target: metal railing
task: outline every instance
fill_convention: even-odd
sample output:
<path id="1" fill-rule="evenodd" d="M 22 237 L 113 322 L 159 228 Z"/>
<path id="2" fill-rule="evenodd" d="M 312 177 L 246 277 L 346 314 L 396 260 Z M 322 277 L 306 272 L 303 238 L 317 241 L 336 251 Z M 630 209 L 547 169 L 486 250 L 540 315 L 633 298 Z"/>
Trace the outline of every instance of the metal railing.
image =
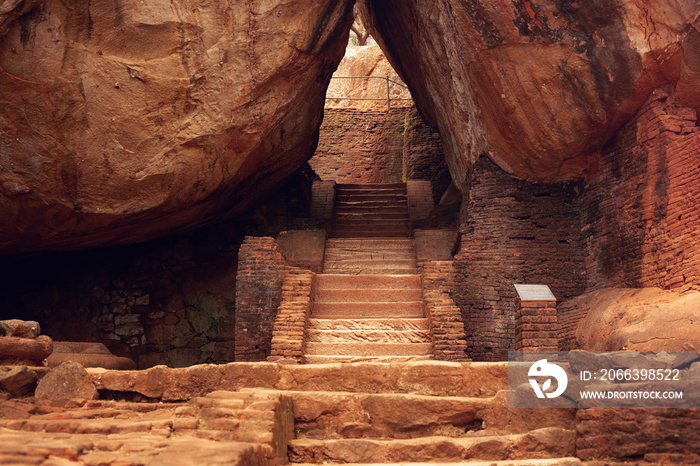
<path id="1" fill-rule="evenodd" d="M 402 83 L 392 80 L 387 75 L 386 77 L 376 76 L 332 76 L 331 79 L 378 79 L 386 81 L 387 96 L 386 99 L 382 98 L 364 98 L 342 97 L 332 97 L 326 96 L 326 100 L 334 99 L 337 100 L 359 100 L 382 101 L 386 100 L 387 104 L 387 109 L 391 109 L 391 100 L 400 101 L 412 101 L 412 98 L 392 98 L 390 94 L 390 83 L 392 83 L 407 89 L 409 88 Z"/>

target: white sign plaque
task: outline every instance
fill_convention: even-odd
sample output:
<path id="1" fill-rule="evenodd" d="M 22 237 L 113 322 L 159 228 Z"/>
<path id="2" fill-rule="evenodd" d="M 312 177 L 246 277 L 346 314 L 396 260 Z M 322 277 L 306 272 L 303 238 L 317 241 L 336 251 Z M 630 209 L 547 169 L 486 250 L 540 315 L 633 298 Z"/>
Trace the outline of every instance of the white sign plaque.
<path id="1" fill-rule="evenodd" d="M 547 285 L 514 284 L 515 287 L 521 301 L 556 301 L 555 297 Z"/>

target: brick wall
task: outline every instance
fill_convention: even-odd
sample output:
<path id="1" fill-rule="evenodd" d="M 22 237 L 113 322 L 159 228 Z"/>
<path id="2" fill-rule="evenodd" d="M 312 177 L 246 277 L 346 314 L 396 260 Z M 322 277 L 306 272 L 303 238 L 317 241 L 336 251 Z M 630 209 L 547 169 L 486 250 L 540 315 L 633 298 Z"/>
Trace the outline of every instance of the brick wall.
<path id="1" fill-rule="evenodd" d="M 287 275 L 284 281 L 282 289 L 282 299 L 274 323 L 271 344 L 271 354 L 268 361 L 292 360 L 302 363 L 305 350 L 307 322 L 311 312 L 312 298 L 315 289 L 316 273 L 294 267 Z"/>
<path id="2" fill-rule="evenodd" d="M 403 124 L 409 109 L 403 108 L 388 110 L 325 109 L 323 122 L 320 129 L 319 141 L 316 152 L 309 163 L 322 180 L 331 180 L 340 183 L 381 183 L 402 182 Z"/>
<path id="3" fill-rule="evenodd" d="M 402 182 L 409 179 L 432 181 L 435 201 L 445 191 L 451 180 L 443 154 L 440 136 L 422 121 L 414 106 L 388 110 L 325 109 L 317 150 L 309 163 L 322 180 L 333 181 L 340 183 L 385 183 Z"/>
<path id="4" fill-rule="evenodd" d="M 235 279 L 238 250 L 242 237 L 239 230 L 227 226 L 203 228 L 198 231 L 140 244 L 92 250 L 2 258 L 3 266 L 12 273 L 6 273 L 2 281 L 0 297 L 0 318 L 22 318 L 40 322 L 42 331 L 56 341 L 102 342 L 116 355 L 132 358 L 140 369 L 162 364 L 174 367 L 182 367 L 202 363 L 233 362 Z"/>
<path id="5" fill-rule="evenodd" d="M 585 235 L 587 284 L 589 290 L 612 286 L 633 287 L 655 286 L 667 289 L 684 288 L 700 289 L 700 165 L 700 134 L 695 110 L 678 106 L 668 89 L 656 89 L 634 120 L 627 124 L 605 148 L 597 163 L 589 172 L 582 204 L 583 231 Z"/>
<path id="6" fill-rule="evenodd" d="M 414 107 L 406 117 L 405 124 L 403 152 L 404 156 L 404 180 L 431 180 L 434 203 L 437 203 L 450 184 L 452 180 L 444 155 L 440 136 L 435 130 L 424 123 Z"/>
<path id="7" fill-rule="evenodd" d="M 434 206 L 434 201 L 432 193 L 431 182 L 428 180 L 409 180 L 406 182 L 409 218 L 412 225 L 418 221 L 426 219 L 430 214 Z"/>
<path id="8" fill-rule="evenodd" d="M 460 228 L 461 239 L 458 253 L 455 257 L 456 278 L 452 291 L 453 298 L 460 308 L 464 319 L 468 347 L 467 354 L 474 360 L 506 360 L 508 350 L 512 350 L 515 331 L 515 283 L 548 285 L 558 300 L 582 294 L 584 287 L 584 258 L 581 237 L 576 184 L 544 184 L 530 183 L 513 179 L 485 157 L 475 163 L 469 194 L 469 202 L 464 208 L 466 219 Z"/>
<path id="9" fill-rule="evenodd" d="M 235 361 L 264 361 L 271 353 L 272 327 L 282 299 L 282 288 L 285 277 L 289 270 L 282 253 L 272 237 L 246 237 L 239 251 L 238 270 L 236 280 L 235 347 Z"/>
<path id="10" fill-rule="evenodd" d="M 557 316 L 556 301 L 542 301 L 524 300 L 516 299 L 515 332 L 514 349 L 517 351 L 558 351 L 558 335 L 559 327 L 557 321 Z"/>
<path id="11" fill-rule="evenodd" d="M 335 199 L 335 181 L 327 181 L 317 180 L 313 182 L 312 191 L 312 199 L 310 209 L 312 217 L 321 221 L 328 220 L 332 220 L 333 216 Z"/>
<path id="12" fill-rule="evenodd" d="M 423 288 L 423 299 L 425 314 L 430 322 L 431 334 L 433 341 L 433 353 L 436 359 L 452 361 L 469 361 L 466 352 L 466 340 L 464 326 L 460 311 L 450 296 L 449 292 L 454 276 L 453 261 L 431 261 L 424 263 L 421 271 Z"/>

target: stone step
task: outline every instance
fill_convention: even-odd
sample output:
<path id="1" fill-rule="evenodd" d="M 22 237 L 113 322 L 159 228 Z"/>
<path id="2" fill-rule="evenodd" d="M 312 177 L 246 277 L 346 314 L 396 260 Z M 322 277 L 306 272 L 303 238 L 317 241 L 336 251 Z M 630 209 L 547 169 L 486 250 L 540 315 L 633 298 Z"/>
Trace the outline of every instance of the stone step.
<path id="1" fill-rule="evenodd" d="M 353 220 L 337 219 L 333 221 L 333 228 L 338 229 L 342 228 L 350 230 L 356 230 L 368 234 L 372 232 L 367 230 L 370 228 L 382 228 L 386 229 L 397 228 L 408 228 L 408 220 L 376 219 L 363 219 L 361 224 Z"/>
<path id="2" fill-rule="evenodd" d="M 340 261 L 363 260 L 391 260 L 395 259 L 402 260 L 416 260 L 416 254 L 415 250 L 409 249 L 369 250 L 359 250 L 339 248 L 332 249 L 326 249 L 324 256 L 324 261 Z"/>
<path id="3" fill-rule="evenodd" d="M 313 305 L 312 314 L 313 318 L 326 319 L 383 318 L 423 318 L 423 307 L 421 301 L 414 301 L 412 302 L 326 302 L 315 302 Z"/>
<path id="4" fill-rule="evenodd" d="M 407 200 L 405 199 L 399 198 L 394 200 L 373 200 L 369 199 L 351 200 L 344 200 L 336 202 L 334 209 L 335 212 L 342 211 L 362 211 L 366 210 L 387 211 L 398 211 L 402 209 L 407 210 Z"/>
<path id="5" fill-rule="evenodd" d="M 429 331 L 429 321 L 425 318 L 399 318 L 393 319 L 389 318 L 375 319 L 370 318 L 354 319 L 321 319 L 313 318 L 309 319 L 307 328 L 310 330 L 335 330 L 362 331 L 366 330 L 373 331 Z"/>
<path id="6" fill-rule="evenodd" d="M 375 205 L 370 205 L 362 203 L 352 204 L 347 204 L 343 203 L 335 207 L 335 215 L 348 213 L 352 214 L 367 213 L 405 213 L 400 211 L 400 209 L 406 210 L 406 205 L 397 202 L 396 205 L 385 204 Z"/>
<path id="7" fill-rule="evenodd" d="M 432 355 L 394 356 L 352 356 L 330 355 L 304 355 L 304 364 L 338 364 L 355 363 L 353 364 L 368 363 L 393 364 L 420 361 L 426 361 L 434 359 Z"/>
<path id="8" fill-rule="evenodd" d="M 431 361 L 415 361 L 392 364 L 373 362 L 360 362 L 348 367 L 344 364 L 308 365 L 293 365 L 264 362 L 242 362 L 214 365 L 201 365 L 184 368 L 171 368 L 160 366 L 138 371 L 118 371 L 92 368 L 86 369 L 98 390 L 108 390 L 116 392 L 137 393 L 150 398 L 158 398 L 164 402 L 190 399 L 207 394 L 213 390 L 239 390 L 247 388 L 283 388 L 287 390 L 312 391 L 335 391 L 377 393 L 409 393 L 433 396 L 488 397 L 508 388 L 508 362 L 467 362 Z"/>
<path id="9" fill-rule="evenodd" d="M 349 222 L 357 222 L 381 220 L 392 221 L 409 221 L 409 216 L 407 212 L 359 212 L 356 211 L 352 212 L 335 212 L 334 222 L 338 223 Z"/>
<path id="10" fill-rule="evenodd" d="M 406 439 L 432 436 L 459 437 L 490 436 L 506 433 L 520 433 L 554 426 L 571 430 L 575 425 L 575 410 L 548 410 L 546 415 L 535 415 L 529 410 L 523 410 L 504 416 L 504 410 L 507 406 L 507 391 L 500 392 L 494 396 L 486 397 L 429 396 L 400 393 L 363 393 L 316 391 L 288 391 L 279 393 L 290 397 L 293 402 L 296 433 L 296 438 L 323 439 L 355 438 Z"/>
<path id="11" fill-rule="evenodd" d="M 347 330 L 325 329 L 323 330 L 308 330 L 306 341 L 316 343 L 327 343 L 331 344 L 338 343 L 395 343 L 399 344 L 410 343 L 430 343 L 431 339 L 430 332 L 426 330 Z"/>
<path id="12" fill-rule="evenodd" d="M 397 303 L 402 302 L 411 302 L 420 301 L 421 297 L 421 289 L 372 289 L 362 290 L 354 288 L 346 289 L 326 289 L 320 286 L 316 292 L 316 297 L 314 305 L 319 302 L 324 303 L 338 303 L 342 302 L 351 303 L 359 303 L 372 302 L 376 303 L 393 302 Z"/>
<path id="13" fill-rule="evenodd" d="M 406 190 L 406 183 L 366 183 L 361 184 L 355 183 L 340 183 L 336 185 L 336 190 L 356 190 L 379 189 L 401 189 Z"/>
<path id="14" fill-rule="evenodd" d="M 358 356 L 362 357 L 385 356 L 413 356 L 430 355 L 432 350 L 432 343 L 325 343 L 321 343 L 309 342 L 306 346 L 306 355 L 313 355 L 342 356 Z"/>
<path id="15" fill-rule="evenodd" d="M 346 276 L 349 274 L 386 274 L 390 275 L 401 274 L 414 274 L 417 270 L 417 262 L 414 258 L 413 260 L 362 260 L 324 261 L 323 273 L 340 274 Z"/>
<path id="16" fill-rule="evenodd" d="M 448 463 L 466 460 L 479 461 L 537 460 L 546 459 L 572 458 L 575 454 L 573 442 L 574 431 L 553 427 L 549 427 L 521 434 L 464 437 L 456 438 L 440 436 L 405 439 L 334 439 L 330 440 L 300 439 L 291 440 L 288 445 L 290 462 L 386 463 L 403 462 L 434 462 Z"/>
<path id="17" fill-rule="evenodd" d="M 389 238 L 377 238 L 368 237 L 364 238 L 342 238 L 344 239 L 329 238 L 326 242 L 326 249 L 338 248 L 351 249 L 361 249 L 384 250 L 409 248 L 415 250 L 413 239 L 401 237 Z"/>
<path id="18" fill-rule="evenodd" d="M 373 202 L 384 202 L 397 203 L 397 205 L 406 205 L 407 209 L 407 196 L 404 194 L 380 193 L 336 193 L 335 206 L 340 206 L 344 204 L 361 203 L 367 205 L 366 203 Z"/>
<path id="19" fill-rule="evenodd" d="M 341 225 L 333 226 L 332 231 L 332 237 L 339 238 L 379 237 L 393 237 L 400 236 L 409 237 L 409 229 L 408 225 L 393 225 L 379 224 L 372 222 L 365 222 L 364 226 L 352 225 L 353 226 Z"/>
<path id="20" fill-rule="evenodd" d="M 396 275 L 374 274 L 364 274 L 351 276 L 331 274 L 319 274 L 317 277 L 317 289 L 328 290 L 348 290 L 352 289 L 361 290 L 421 290 L 421 275 L 413 274 Z"/>
<path id="21" fill-rule="evenodd" d="M 573 457 L 567 457 L 565 458 L 535 459 L 517 460 L 489 461 L 477 461 L 440 463 L 438 464 L 448 464 L 452 466 L 579 466 L 584 464 L 580 459 Z M 413 462 L 403 462 L 399 463 L 341 463 L 345 466 L 434 466 L 439 463 L 430 462 L 421 463 Z M 289 463 L 290 466 L 309 466 L 316 465 L 319 463 Z M 606 463 L 612 465 L 617 463 Z M 323 463 L 327 465 L 333 463 Z"/>

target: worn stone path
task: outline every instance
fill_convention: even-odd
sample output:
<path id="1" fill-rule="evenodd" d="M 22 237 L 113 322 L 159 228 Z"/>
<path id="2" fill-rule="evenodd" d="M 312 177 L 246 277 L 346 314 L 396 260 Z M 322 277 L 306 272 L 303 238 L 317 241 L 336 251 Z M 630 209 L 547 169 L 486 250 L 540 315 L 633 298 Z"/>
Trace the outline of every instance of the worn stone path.
<path id="1" fill-rule="evenodd" d="M 99 390 L 102 400 L 74 400 L 66 408 L 37 407 L 31 398 L 0 401 L 0 464 L 77 465 L 232 465 L 300 463 L 456 463 L 484 461 L 494 465 L 571 465 L 581 463 L 574 457 L 573 410 L 538 410 L 526 413 L 508 411 L 504 389 L 507 381 L 506 363 L 451 363 L 435 361 L 415 361 L 402 363 L 377 363 L 290 365 L 270 363 L 239 363 L 195 366 L 181 369 L 158 367 L 141 371 L 88 369 L 90 379 Z"/>

